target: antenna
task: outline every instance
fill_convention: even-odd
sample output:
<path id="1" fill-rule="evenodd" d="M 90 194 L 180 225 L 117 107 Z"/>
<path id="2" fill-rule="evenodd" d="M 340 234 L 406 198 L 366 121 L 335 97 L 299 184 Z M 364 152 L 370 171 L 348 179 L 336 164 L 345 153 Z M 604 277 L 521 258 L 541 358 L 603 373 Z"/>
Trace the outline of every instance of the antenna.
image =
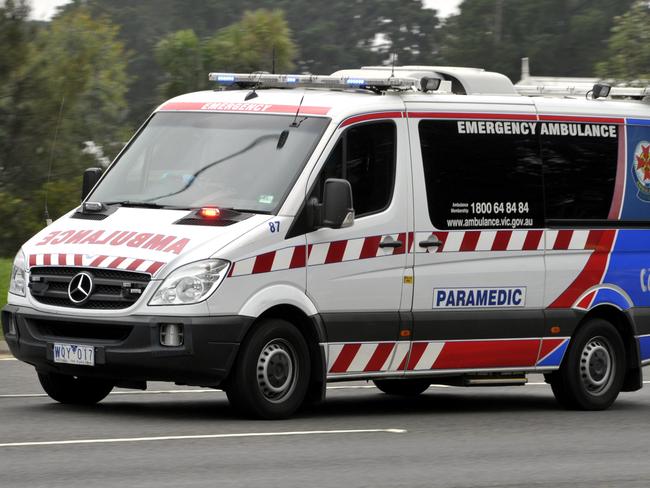
<path id="1" fill-rule="evenodd" d="M 245 96 L 244 100 L 247 101 L 258 97 L 258 95 L 256 92 L 256 90 L 261 83 L 258 82 L 258 84 L 254 85 L 252 91 L 251 91 Z M 261 77 L 263 73 L 264 72 L 259 72 L 259 79 L 261 82 Z"/>
<path id="2" fill-rule="evenodd" d="M 395 62 L 397 55 L 398 54 L 394 52 L 393 51 L 392 56 L 391 74 L 390 78 L 393 78 L 394 76 Z"/>
<path id="3" fill-rule="evenodd" d="M 290 125 L 290 127 L 298 127 L 300 124 L 297 123 L 297 119 L 304 99 L 304 94 L 303 94 L 295 115 L 294 118 L 293 122 Z"/>
<path id="4" fill-rule="evenodd" d="M 272 48 L 272 74 L 275 74 L 276 72 L 276 54 L 275 45 L 273 45 Z"/>
<path id="5" fill-rule="evenodd" d="M 62 118 L 62 114 L 64 105 L 65 98 L 63 95 L 62 97 L 53 140 L 51 148 L 49 161 L 48 168 L 48 173 L 45 188 L 44 216 L 46 226 L 52 225 L 52 220 L 49 215 L 48 206 L 48 202 L 49 184 L 51 177 L 52 167 L 54 155 L 54 151 L 56 146 L 60 124 Z"/>

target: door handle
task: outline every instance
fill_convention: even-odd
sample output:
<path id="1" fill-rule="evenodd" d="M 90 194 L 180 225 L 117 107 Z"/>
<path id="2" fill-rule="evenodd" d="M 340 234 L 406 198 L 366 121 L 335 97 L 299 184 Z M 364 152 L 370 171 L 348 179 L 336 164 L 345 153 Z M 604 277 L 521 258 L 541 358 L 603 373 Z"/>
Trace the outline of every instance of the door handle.
<path id="1" fill-rule="evenodd" d="M 434 234 L 430 235 L 426 240 L 422 241 L 419 242 L 419 246 L 425 248 L 436 247 L 440 248 L 443 244 L 443 242 Z"/>
<path id="2" fill-rule="evenodd" d="M 394 240 L 391 236 L 387 236 L 380 242 L 379 247 L 382 248 L 395 248 L 393 249 L 399 248 L 403 246 L 403 242 L 399 240 Z"/>

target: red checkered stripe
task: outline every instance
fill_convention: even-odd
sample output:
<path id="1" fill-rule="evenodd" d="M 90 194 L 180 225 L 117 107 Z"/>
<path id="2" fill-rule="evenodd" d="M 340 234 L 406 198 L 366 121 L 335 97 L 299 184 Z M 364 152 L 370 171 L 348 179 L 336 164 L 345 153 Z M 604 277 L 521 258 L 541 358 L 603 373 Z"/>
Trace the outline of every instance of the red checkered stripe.
<path id="1" fill-rule="evenodd" d="M 40 266 L 64 266 L 115 269 L 138 272 L 144 272 L 153 275 L 166 263 L 163 262 L 134 258 L 121 257 L 102 255 L 66 254 L 56 253 L 47 253 L 45 254 L 31 254 L 29 257 L 29 267 Z"/>
<path id="2" fill-rule="evenodd" d="M 406 251 L 407 233 L 399 234 L 390 234 L 313 244 L 307 246 L 303 245 L 295 246 L 272 251 L 235 262 L 231 267 L 229 275 L 233 277 L 299 268 L 303 268 L 307 265 L 311 266 L 338 263 L 386 256 L 404 254 Z M 379 243 L 388 236 L 405 244 L 398 248 L 380 248 Z M 409 248 L 413 243 L 413 233 L 409 233 Z"/>
<path id="3" fill-rule="evenodd" d="M 368 372 L 388 372 L 403 369 L 403 365 L 407 358 L 410 346 L 408 341 L 395 342 L 358 343 L 336 344 L 328 344 L 328 374 L 338 374 Z"/>
<path id="4" fill-rule="evenodd" d="M 535 230 L 503 230 L 461 231 L 441 231 L 417 232 L 415 238 L 417 242 L 425 240 L 434 233 L 443 244 L 437 248 L 433 247 L 426 249 L 416 245 L 416 252 L 466 252 L 489 251 L 539 251 L 544 250 L 544 236 L 546 241 L 546 247 L 547 251 L 564 250 L 576 250 L 595 249 L 595 244 L 600 238 L 603 231 L 599 230 Z"/>
<path id="5" fill-rule="evenodd" d="M 603 230 L 485 230 L 483 231 L 441 231 L 408 233 L 408 242 L 409 252 L 467 252 L 490 251 L 544 251 L 544 232 L 546 232 L 546 250 L 576 250 L 595 249 Z M 233 277 L 300 268 L 310 266 L 345 262 L 405 253 L 407 247 L 403 245 L 399 248 L 380 248 L 379 243 L 389 236 L 402 242 L 406 242 L 407 233 L 400 233 L 321 243 L 306 246 L 302 245 L 289 247 L 272 251 L 235 262 L 228 275 Z M 416 244 L 426 239 L 434 233 L 443 244 L 438 248 L 422 248 Z"/>
<path id="6" fill-rule="evenodd" d="M 471 369 L 533 367 L 563 342 L 567 338 L 524 338 L 519 339 L 466 340 L 460 341 L 416 341 L 411 344 L 406 342 L 360 343 L 330 344 L 328 348 L 328 375 L 349 374 L 368 372 L 413 371 Z"/>

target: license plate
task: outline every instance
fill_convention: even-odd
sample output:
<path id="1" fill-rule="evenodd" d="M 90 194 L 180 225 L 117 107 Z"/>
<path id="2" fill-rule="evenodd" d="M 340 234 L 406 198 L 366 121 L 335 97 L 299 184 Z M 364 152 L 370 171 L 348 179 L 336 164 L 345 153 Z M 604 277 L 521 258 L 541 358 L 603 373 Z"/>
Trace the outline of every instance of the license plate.
<path id="1" fill-rule="evenodd" d="M 77 365 L 94 366 L 95 364 L 95 348 L 91 346 L 72 344 L 55 343 L 53 347 L 53 352 L 54 362 Z"/>

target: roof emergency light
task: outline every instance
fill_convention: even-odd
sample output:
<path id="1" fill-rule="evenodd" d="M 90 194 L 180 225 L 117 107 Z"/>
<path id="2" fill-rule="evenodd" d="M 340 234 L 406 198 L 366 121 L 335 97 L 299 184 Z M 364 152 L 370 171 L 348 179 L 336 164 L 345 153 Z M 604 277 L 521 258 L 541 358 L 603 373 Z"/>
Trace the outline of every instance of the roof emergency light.
<path id="1" fill-rule="evenodd" d="M 219 209 L 220 208 L 212 207 L 202 207 L 199 211 L 199 215 L 204 218 L 207 219 L 216 219 L 220 217 L 221 213 Z"/>
<path id="2" fill-rule="evenodd" d="M 400 78 L 396 77 L 382 78 L 370 78 L 317 75 L 296 75 L 284 74 L 250 73 L 243 74 L 235 73 L 209 73 L 209 80 L 225 86 L 236 85 L 243 88 L 291 88 L 295 87 L 314 88 L 330 88 L 337 89 L 354 88 L 367 89 L 375 91 L 384 91 L 390 89 L 421 89 L 421 80 L 414 78 Z"/>

